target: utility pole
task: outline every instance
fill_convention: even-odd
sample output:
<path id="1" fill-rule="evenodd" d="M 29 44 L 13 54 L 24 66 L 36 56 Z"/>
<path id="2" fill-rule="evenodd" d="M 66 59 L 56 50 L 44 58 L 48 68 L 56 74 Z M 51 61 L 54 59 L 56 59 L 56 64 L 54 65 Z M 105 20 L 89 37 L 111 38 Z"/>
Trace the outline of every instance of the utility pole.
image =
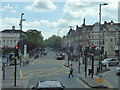
<path id="1" fill-rule="evenodd" d="M 24 12 L 23 14 L 22 12 L 21 16 L 20 23 L 19 22 L 20 30 L 22 31 L 23 26 L 23 21 L 25 21 L 25 19 L 23 19 Z M 23 38 L 20 40 L 22 40 L 21 51 L 22 54 L 20 55 L 24 54 L 23 53 L 23 46 L 24 48 L 23 42 Z M 21 67 L 22 60 L 20 57 L 20 65 Z M 21 32 L 21 34 L 22 36 L 22 32 Z M 21 57 L 22 57 L 22 56 L 21 56 Z"/>
<path id="2" fill-rule="evenodd" d="M 78 68 L 78 73 L 80 73 L 80 67 L 81 65 L 80 60 L 80 56 L 82 56 L 80 52 L 79 57 Z"/>
<path id="3" fill-rule="evenodd" d="M 95 45 L 91 45 L 91 53 L 92 65 L 92 71 L 91 78 L 93 78 L 94 72 L 94 61 L 95 49 Z"/>
<path id="4" fill-rule="evenodd" d="M 102 3 L 104 4 L 100 4 L 99 7 L 99 71 L 101 71 L 101 53 L 100 55 L 101 47 L 101 6 L 104 5 L 109 5 L 106 3 Z"/>
<path id="5" fill-rule="evenodd" d="M 94 72 L 94 54 L 93 53 L 91 54 L 92 58 L 92 71 L 91 78 L 93 78 Z"/>
<path id="6" fill-rule="evenodd" d="M 79 47 L 79 52 L 78 50 L 79 54 L 78 57 L 79 57 L 78 61 L 79 59 L 78 66 L 78 73 L 80 73 L 80 68 L 81 62 L 80 61 L 80 57 L 82 57 L 82 43 Z"/>
<path id="7" fill-rule="evenodd" d="M 3 80 L 5 80 L 5 63 L 3 62 L 2 70 L 3 72 Z"/>
<path id="8" fill-rule="evenodd" d="M 17 60 L 19 55 L 18 52 L 19 47 L 16 45 L 15 48 L 15 59 L 14 57 L 15 63 L 15 71 L 14 75 L 15 73 L 14 78 L 14 86 L 16 86 L 16 78 L 17 66 L 16 67 L 17 63 Z"/>
<path id="9" fill-rule="evenodd" d="M 84 51 L 85 59 L 85 77 L 87 77 L 87 46 Z"/>

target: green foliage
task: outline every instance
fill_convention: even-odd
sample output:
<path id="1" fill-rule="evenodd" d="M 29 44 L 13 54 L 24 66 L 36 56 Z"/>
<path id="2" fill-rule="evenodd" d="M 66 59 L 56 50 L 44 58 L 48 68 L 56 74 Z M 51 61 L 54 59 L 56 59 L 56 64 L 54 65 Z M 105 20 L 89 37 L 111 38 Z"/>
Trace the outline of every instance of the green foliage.
<path id="1" fill-rule="evenodd" d="M 30 29 L 25 32 L 20 36 L 21 38 L 20 42 L 19 40 L 19 45 L 22 49 L 23 47 L 24 46 L 22 45 L 27 44 L 28 48 L 28 50 L 31 50 L 37 47 L 39 47 L 43 46 L 43 37 L 41 33 L 41 31 L 39 31 Z"/>
<path id="2" fill-rule="evenodd" d="M 46 40 L 45 41 L 47 46 L 52 48 L 57 49 L 61 47 L 61 37 L 54 35 L 52 36 Z"/>

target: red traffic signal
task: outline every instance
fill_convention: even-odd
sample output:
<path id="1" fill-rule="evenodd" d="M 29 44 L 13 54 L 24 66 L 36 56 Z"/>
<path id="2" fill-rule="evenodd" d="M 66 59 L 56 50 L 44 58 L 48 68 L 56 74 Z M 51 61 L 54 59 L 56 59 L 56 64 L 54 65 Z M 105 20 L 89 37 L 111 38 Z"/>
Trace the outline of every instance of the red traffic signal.
<path id="1" fill-rule="evenodd" d="M 19 47 L 17 46 L 15 46 L 15 49 L 19 49 Z"/>
<path id="2" fill-rule="evenodd" d="M 79 46 L 82 48 L 82 45 Z"/>
<path id="3" fill-rule="evenodd" d="M 91 47 L 95 47 L 95 45 L 91 45 Z"/>

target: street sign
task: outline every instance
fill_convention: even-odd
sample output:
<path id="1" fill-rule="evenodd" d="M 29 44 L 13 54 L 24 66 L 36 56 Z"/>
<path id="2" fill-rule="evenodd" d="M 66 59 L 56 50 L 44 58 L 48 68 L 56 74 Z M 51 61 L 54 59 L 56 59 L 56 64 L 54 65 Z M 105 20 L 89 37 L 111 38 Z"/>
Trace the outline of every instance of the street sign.
<path id="1" fill-rule="evenodd" d="M 98 76 L 99 78 L 98 79 L 98 83 L 101 84 L 103 83 L 103 77 L 102 79 L 103 75 L 99 74 Z"/>
<path id="2" fill-rule="evenodd" d="M 98 78 L 98 83 L 101 84 L 102 84 L 103 80 L 103 78 Z"/>
<path id="3" fill-rule="evenodd" d="M 100 78 L 104 77 L 100 74 L 97 76 Z"/>

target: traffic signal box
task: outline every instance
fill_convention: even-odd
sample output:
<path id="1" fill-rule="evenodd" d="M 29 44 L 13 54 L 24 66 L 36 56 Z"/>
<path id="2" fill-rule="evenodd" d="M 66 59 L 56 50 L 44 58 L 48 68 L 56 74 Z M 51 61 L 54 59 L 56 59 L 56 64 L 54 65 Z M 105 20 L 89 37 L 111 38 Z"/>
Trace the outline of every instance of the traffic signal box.
<path id="1" fill-rule="evenodd" d="M 91 45 L 91 53 L 95 54 L 95 45 Z"/>
<path id="2" fill-rule="evenodd" d="M 102 46 L 101 49 L 100 53 L 103 54 L 104 54 L 104 46 Z"/>
<path id="3" fill-rule="evenodd" d="M 17 56 L 19 56 L 18 51 L 19 50 L 19 46 L 16 45 L 15 48 L 15 56 L 19 57 Z"/>
<path id="4" fill-rule="evenodd" d="M 79 49 L 82 54 L 82 45 L 80 45 Z"/>

